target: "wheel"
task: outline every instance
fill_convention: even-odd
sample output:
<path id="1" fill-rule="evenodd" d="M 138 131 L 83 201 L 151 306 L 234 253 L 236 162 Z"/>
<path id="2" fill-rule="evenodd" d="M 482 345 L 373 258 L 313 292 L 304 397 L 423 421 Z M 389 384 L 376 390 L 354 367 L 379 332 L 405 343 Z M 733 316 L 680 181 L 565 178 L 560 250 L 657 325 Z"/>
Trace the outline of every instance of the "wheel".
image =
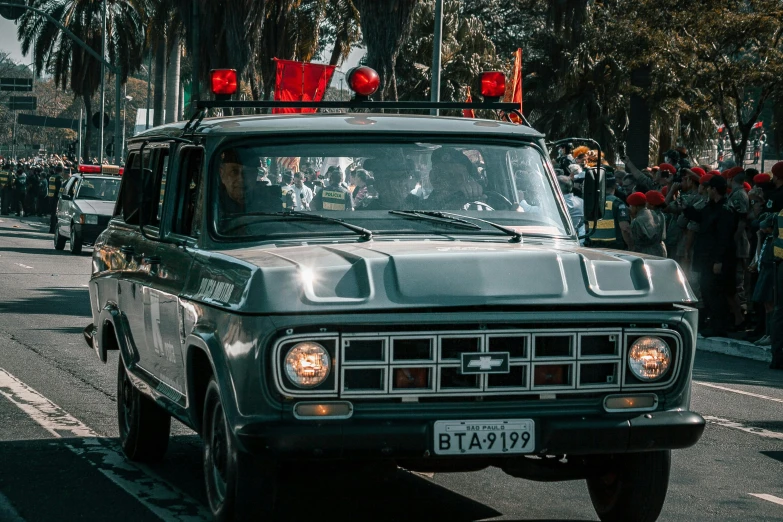
<path id="1" fill-rule="evenodd" d="M 602 522 L 654 522 L 661 512 L 667 492 L 671 465 L 671 450 L 615 455 L 610 457 L 609 471 L 601 477 L 587 479 L 587 486 L 594 509 Z"/>
<path id="2" fill-rule="evenodd" d="M 278 482 L 277 471 L 273 463 L 244 452 L 238 448 L 233 434 L 228 426 L 216 381 L 212 378 L 207 386 L 202 427 L 202 437 L 204 441 L 203 462 L 206 490 L 209 506 L 216 521 L 221 522 L 270 519 L 274 511 Z"/>
<path id="3" fill-rule="evenodd" d="M 486 199 L 487 204 L 495 209 L 500 210 L 511 210 L 514 208 L 514 204 L 506 197 L 498 192 L 494 191 L 484 191 L 484 195 Z"/>
<path id="4" fill-rule="evenodd" d="M 134 461 L 152 462 L 161 460 L 166 452 L 169 439 L 171 418 L 169 414 L 150 399 L 139 392 L 132 383 L 127 372 L 121 354 L 118 365 L 117 388 L 117 405 L 120 440 L 123 451 L 127 458 Z"/>
<path id="5" fill-rule="evenodd" d="M 59 234 L 59 225 L 57 225 L 54 230 L 54 248 L 57 250 L 64 250 L 67 238 L 63 237 Z"/>
<path id="6" fill-rule="evenodd" d="M 83 241 L 81 235 L 75 231 L 75 228 L 73 224 L 71 224 L 70 239 L 70 250 L 71 254 L 77 255 L 81 253 Z"/>

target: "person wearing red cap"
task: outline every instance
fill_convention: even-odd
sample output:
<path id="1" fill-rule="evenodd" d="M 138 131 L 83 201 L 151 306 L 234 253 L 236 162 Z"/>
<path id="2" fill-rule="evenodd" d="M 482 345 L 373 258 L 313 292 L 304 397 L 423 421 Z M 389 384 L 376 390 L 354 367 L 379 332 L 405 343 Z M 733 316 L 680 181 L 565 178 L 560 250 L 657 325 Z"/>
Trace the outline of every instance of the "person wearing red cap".
<path id="1" fill-rule="evenodd" d="M 773 188 L 765 195 L 767 199 L 767 205 L 766 210 L 769 212 L 777 213 L 783 210 L 783 161 L 778 161 L 771 169 Z"/>
<path id="2" fill-rule="evenodd" d="M 666 257 L 666 251 L 663 242 L 665 230 L 663 219 L 658 217 L 657 215 L 647 208 L 647 198 L 645 194 L 641 192 L 636 192 L 628 196 L 627 202 L 632 218 L 631 225 L 632 245 L 629 245 L 629 249 L 635 252 L 663 257 Z"/>
<path id="3" fill-rule="evenodd" d="M 706 206 L 701 211 L 693 207 L 686 208 L 684 213 L 687 218 L 699 223 L 700 227 L 694 247 L 694 268 L 699 274 L 699 279 L 706 315 L 709 319 L 709 327 L 701 331 L 704 337 L 713 336 L 726 337 L 729 323 L 729 300 L 735 291 L 735 265 L 736 257 L 733 236 L 735 226 L 733 214 L 726 205 L 726 194 L 727 184 L 725 178 L 713 175 L 705 184 L 709 199 Z"/>
<path id="4" fill-rule="evenodd" d="M 677 171 L 673 165 L 666 163 L 664 163 L 659 166 L 657 171 L 654 174 L 653 180 L 656 188 L 661 189 L 665 186 L 669 186 L 673 178 Z"/>
<path id="5" fill-rule="evenodd" d="M 668 206 L 667 210 L 673 217 L 667 229 L 667 248 L 672 256 L 682 266 L 695 290 L 698 286 L 698 279 L 692 276 L 691 260 L 695 235 L 699 228 L 699 224 L 688 219 L 684 216 L 683 212 L 686 207 L 697 205 L 701 209 L 706 202 L 706 198 L 699 194 L 699 183 L 705 174 L 704 170 L 698 167 L 683 171 L 683 177 L 681 183 L 674 183 L 666 196 Z"/>

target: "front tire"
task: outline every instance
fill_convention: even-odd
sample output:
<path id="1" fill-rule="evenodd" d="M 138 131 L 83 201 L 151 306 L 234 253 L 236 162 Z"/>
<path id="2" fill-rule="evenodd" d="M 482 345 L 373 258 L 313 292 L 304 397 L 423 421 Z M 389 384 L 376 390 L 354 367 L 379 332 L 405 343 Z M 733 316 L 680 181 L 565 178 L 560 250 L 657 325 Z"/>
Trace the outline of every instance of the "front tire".
<path id="1" fill-rule="evenodd" d="M 135 388 L 129 377 L 120 353 L 118 366 L 117 387 L 117 405 L 120 441 L 124 453 L 131 461 L 155 462 L 163 459 L 169 442 L 171 418 L 168 413 Z"/>
<path id="2" fill-rule="evenodd" d="M 83 242 L 81 234 L 75 231 L 75 228 L 73 224 L 71 224 L 70 239 L 70 250 L 71 254 L 77 255 L 82 252 L 82 248 Z"/>
<path id="3" fill-rule="evenodd" d="M 610 457 L 608 472 L 599 477 L 587 479 L 587 486 L 594 509 L 602 522 L 653 522 L 658 519 L 664 503 L 668 487 L 671 464 L 671 450 L 614 455 Z"/>
<path id="4" fill-rule="evenodd" d="M 244 452 L 239 448 L 226 420 L 217 382 L 212 377 L 208 385 L 205 399 L 202 436 L 204 440 L 203 462 L 206 490 L 209 506 L 216 521 L 221 522 L 252 520 L 269 520 L 272 516 L 277 493 L 277 471 L 273 463 Z"/>
<path id="5" fill-rule="evenodd" d="M 61 236 L 59 232 L 59 225 L 56 225 L 54 231 L 54 248 L 57 250 L 63 250 L 67 241 L 67 238 Z"/>

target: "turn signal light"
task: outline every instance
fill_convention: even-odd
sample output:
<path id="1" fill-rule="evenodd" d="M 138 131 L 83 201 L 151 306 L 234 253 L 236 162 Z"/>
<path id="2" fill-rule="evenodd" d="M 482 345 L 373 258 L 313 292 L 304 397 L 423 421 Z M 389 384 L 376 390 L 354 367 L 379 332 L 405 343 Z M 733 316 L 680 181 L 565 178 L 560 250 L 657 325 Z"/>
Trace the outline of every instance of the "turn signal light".
<path id="1" fill-rule="evenodd" d="M 618 411 L 648 411 L 656 409 L 659 401 L 656 394 L 638 394 L 636 395 L 615 395 L 607 396 L 604 401 L 604 408 L 607 412 Z"/>
<path id="2" fill-rule="evenodd" d="M 482 72 L 480 77 L 481 85 L 481 94 L 486 98 L 501 98 L 505 93 L 505 77 L 503 73 L 499 71 L 488 71 L 486 72 Z"/>
<path id="3" fill-rule="evenodd" d="M 320 419 L 325 418 L 349 418 L 352 414 L 353 409 L 351 402 L 335 402 L 309 403 L 297 403 L 294 407 L 294 416 L 301 419 L 318 418 Z"/>
<path id="4" fill-rule="evenodd" d="M 211 71 L 211 86 L 212 92 L 216 95 L 227 95 L 229 96 L 235 94 L 237 90 L 237 73 L 235 69 L 216 69 Z"/>
<path id="5" fill-rule="evenodd" d="M 347 81 L 351 90 L 360 96 L 369 96 L 375 93 L 379 87 L 380 83 L 380 79 L 378 73 L 372 68 L 365 66 L 360 66 L 349 71 Z"/>

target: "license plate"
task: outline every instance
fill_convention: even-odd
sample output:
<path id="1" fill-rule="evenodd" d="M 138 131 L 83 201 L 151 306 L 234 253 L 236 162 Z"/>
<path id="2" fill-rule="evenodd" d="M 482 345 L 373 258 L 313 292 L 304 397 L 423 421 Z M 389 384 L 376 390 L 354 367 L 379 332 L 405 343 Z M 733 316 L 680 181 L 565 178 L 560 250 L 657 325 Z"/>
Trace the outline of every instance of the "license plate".
<path id="1" fill-rule="evenodd" d="M 460 421 L 435 421 L 434 426 L 434 450 L 436 455 L 474 455 L 524 453 L 532 453 L 535 448 L 535 438 L 534 421 L 530 419 L 515 420 L 482 420 Z"/>

